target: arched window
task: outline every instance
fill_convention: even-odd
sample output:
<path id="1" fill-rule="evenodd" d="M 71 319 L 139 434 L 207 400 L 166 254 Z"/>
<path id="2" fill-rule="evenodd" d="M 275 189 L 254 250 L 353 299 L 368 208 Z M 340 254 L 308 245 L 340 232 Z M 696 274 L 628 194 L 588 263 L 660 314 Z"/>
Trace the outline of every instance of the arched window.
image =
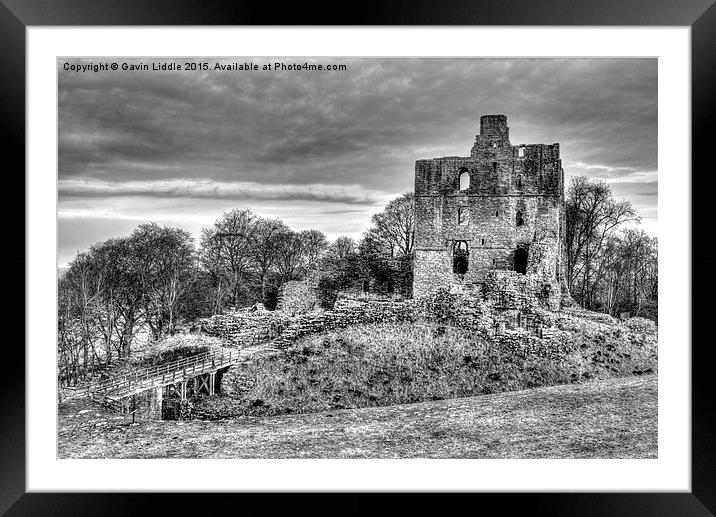
<path id="1" fill-rule="evenodd" d="M 526 273 L 528 257 L 528 253 L 526 249 L 522 248 L 517 248 L 514 253 L 514 270 L 519 273 L 524 274 Z"/>
<path id="2" fill-rule="evenodd" d="M 499 217 L 499 211 L 495 211 L 495 217 Z"/>
<path id="3" fill-rule="evenodd" d="M 522 178 L 523 177 L 519 176 L 517 178 L 517 188 L 522 188 Z"/>
<path id="4" fill-rule="evenodd" d="M 469 173 L 466 168 L 461 168 L 459 172 L 460 172 L 459 177 L 459 190 L 465 190 L 469 188 L 470 184 L 470 177 Z"/>
<path id="5" fill-rule="evenodd" d="M 453 245 L 453 272 L 459 275 L 463 275 L 468 271 L 469 255 L 468 245 L 466 241 L 455 241 Z"/>
<path id="6" fill-rule="evenodd" d="M 522 226 L 524 223 L 523 216 L 521 211 L 517 211 L 516 216 L 516 226 Z"/>
<path id="7" fill-rule="evenodd" d="M 458 207 L 457 215 L 458 221 L 458 225 L 463 225 L 468 223 L 469 221 L 469 209 L 466 207 Z"/>

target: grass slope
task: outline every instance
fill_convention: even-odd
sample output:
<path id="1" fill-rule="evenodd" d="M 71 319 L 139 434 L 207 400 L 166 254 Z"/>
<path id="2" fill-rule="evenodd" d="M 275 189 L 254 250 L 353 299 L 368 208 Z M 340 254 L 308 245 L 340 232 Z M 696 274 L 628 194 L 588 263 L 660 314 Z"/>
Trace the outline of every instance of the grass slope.
<path id="1" fill-rule="evenodd" d="M 393 405 L 519 390 L 655 372 L 657 364 L 655 330 L 632 332 L 625 326 L 611 326 L 577 320 L 561 338 L 550 341 L 531 341 L 522 334 L 508 335 L 487 340 L 466 329 L 428 324 L 397 323 L 374 325 L 359 325 L 304 338 L 280 353 L 257 359 L 248 365 L 231 369 L 221 383 L 225 395 L 198 400 L 195 408 L 212 418 L 227 418 L 239 416 L 262 416 Z M 256 381 L 249 387 L 241 386 L 242 379 L 247 377 Z"/>
<path id="2" fill-rule="evenodd" d="M 657 379 L 655 374 L 481 396 L 394 406 L 268 417 L 252 417 L 223 421 L 157 421 L 128 424 L 123 418 L 101 412 L 97 408 L 83 409 L 79 401 L 60 405 L 59 458 L 469 458 L 655 458 L 657 454 Z"/>

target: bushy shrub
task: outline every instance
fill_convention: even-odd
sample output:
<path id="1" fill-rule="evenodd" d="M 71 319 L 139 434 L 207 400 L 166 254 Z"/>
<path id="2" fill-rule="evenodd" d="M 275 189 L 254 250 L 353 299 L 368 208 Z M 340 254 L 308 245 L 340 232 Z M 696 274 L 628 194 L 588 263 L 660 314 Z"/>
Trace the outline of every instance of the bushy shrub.
<path id="1" fill-rule="evenodd" d="M 190 333 L 177 335 L 169 336 L 157 342 L 152 342 L 144 348 L 139 351 L 141 358 L 140 367 L 146 367 L 172 361 L 206 352 L 220 350 L 224 344 L 221 339 L 201 334 Z"/>
<path id="2" fill-rule="evenodd" d="M 450 292 L 447 289 L 441 288 L 423 300 L 425 313 L 437 322 L 441 324 L 450 324 L 454 322 L 456 318 L 457 309 L 459 305 L 459 295 Z"/>
<path id="3" fill-rule="evenodd" d="M 656 325 L 654 321 L 650 319 L 639 317 L 634 317 L 626 320 L 625 325 L 631 330 L 637 332 L 642 332 L 651 333 L 656 332 Z"/>

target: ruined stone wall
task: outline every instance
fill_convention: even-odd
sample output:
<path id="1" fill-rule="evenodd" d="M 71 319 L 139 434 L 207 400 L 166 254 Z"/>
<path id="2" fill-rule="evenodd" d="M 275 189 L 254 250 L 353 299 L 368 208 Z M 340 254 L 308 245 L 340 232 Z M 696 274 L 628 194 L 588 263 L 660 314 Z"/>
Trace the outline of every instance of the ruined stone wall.
<path id="1" fill-rule="evenodd" d="M 480 285 L 482 297 L 493 306 L 518 310 L 524 313 L 530 313 L 537 309 L 556 311 L 560 309 L 560 292 L 558 283 L 552 279 L 546 279 L 535 274 L 522 275 L 513 271 L 494 271 L 487 275 L 485 279 Z"/>
<path id="2" fill-rule="evenodd" d="M 298 315 L 294 318 L 277 339 L 273 341 L 273 345 L 280 348 L 289 346 L 299 338 L 307 335 L 356 325 L 392 322 L 413 321 L 417 316 L 415 303 L 411 300 L 379 300 L 364 298 L 354 298 L 342 297 L 337 300 L 333 310 L 309 313 Z"/>
<path id="3" fill-rule="evenodd" d="M 436 287 L 451 285 L 454 281 L 452 270 L 452 260 L 450 254 L 444 249 L 416 249 L 415 254 L 413 295 L 416 299 L 422 297 L 434 291 Z"/>
<path id="4" fill-rule="evenodd" d="M 540 279 L 537 275 L 521 275 L 513 271 L 490 271 L 482 283 L 466 286 L 450 293 L 446 290 L 434 292 L 424 297 L 404 300 L 389 300 L 340 296 L 332 310 L 297 313 L 263 311 L 249 315 L 236 311 L 202 320 L 201 331 L 226 339 L 239 348 L 267 343 L 277 348 L 288 347 L 302 336 L 354 325 L 425 320 L 441 322 L 444 314 L 450 313 L 449 323 L 471 329 L 486 336 L 502 335 L 509 330 L 521 329 L 534 336 L 542 336 L 545 329 L 553 327 L 553 311 L 559 307 L 558 286 Z"/>
<path id="5" fill-rule="evenodd" d="M 278 336 L 287 319 L 288 314 L 278 311 L 256 310 L 248 309 L 230 311 L 199 320 L 197 326 L 199 332 L 224 339 L 239 347 L 251 346 L 265 343 Z"/>
<path id="6" fill-rule="evenodd" d="M 558 144 L 511 145 L 505 115 L 494 115 L 481 117 L 481 129 L 469 157 L 449 157 L 417 161 L 415 178 L 416 210 L 415 266 L 414 295 L 421 296 L 441 286 L 464 285 L 482 281 L 486 272 L 495 269 L 511 270 L 515 268 L 515 252 L 519 247 L 528 251 L 528 272 L 559 280 L 562 265 L 563 217 L 563 174 Z M 468 269 L 464 275 L 453 274 L 453 246 L 456 241 L 465 241 L 469 250 Z M 461 177 L 465 173 L 469 178 L 469 186 L 461 190 Z"/>
<path id="7" fill-rule="evenodd" d="M 277 347 L 289 346 L 299 337 L 309 333 L 313 333 L 360 324 L 389 322 L 408 321 L 415 317 L 413 300 L 388 300 L 365 298 L 353 298 L 342 296 L 337 301 L 333 310 L 328 311 L 318 310 L 302 313 L 293 313 L 278 311 L 268 311 L 248 316 L 245 312 L 233 311 L 200 320 L 199 331 L 222 338 L 239 348 L 269 343 Z"/>
<path id="8" fill-rule="evenodd" d="M 311 311 L 318 308 L 320 305 L 317 294 L 317 287 L 318 277 L 316 273 L 313 275 L 309 275 L 306 279 L 298 281 L 289 281 L 284 283 L 279 290 L 277 306 L 276 309 L 280 311 L 292 313 L 298 313 Z"/>
<path id="9" fill-rule="evenodd" d="M 533 242 L 528 245 L 529 251 L 527 269 L 528 274 L 534 275 L 538 278 L 547 281 L 556 281 L 559 286 L 559 276 L 555 274 L 561 262 L 559 240 L 555 237 L 548 237 Z"/>

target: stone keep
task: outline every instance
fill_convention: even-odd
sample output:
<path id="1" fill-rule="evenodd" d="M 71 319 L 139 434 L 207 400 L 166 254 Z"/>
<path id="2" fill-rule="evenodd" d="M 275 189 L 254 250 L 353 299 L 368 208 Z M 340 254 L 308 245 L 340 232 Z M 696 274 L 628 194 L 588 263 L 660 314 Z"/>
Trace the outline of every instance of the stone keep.
<path id="1" fill-rule="evenodd" d="M 419 297 L 441 287 L 473 287 L 484 281 L 489 272 L 495 270 L 512 271 L 514 275 L 526 275 L 552 292 L 559 299 L 561 285 L 564 296 L 564 257 L 565 227 L 564 204 L 564 174 L 561 164 L 559 144 L 511 145 L 506 115 L 487 115 L 480 118 L 480 129 L 469 157 L 444 157 L 417 161 L 415 169 L 416 221 L 414 287 L 414 296 Z"/>

